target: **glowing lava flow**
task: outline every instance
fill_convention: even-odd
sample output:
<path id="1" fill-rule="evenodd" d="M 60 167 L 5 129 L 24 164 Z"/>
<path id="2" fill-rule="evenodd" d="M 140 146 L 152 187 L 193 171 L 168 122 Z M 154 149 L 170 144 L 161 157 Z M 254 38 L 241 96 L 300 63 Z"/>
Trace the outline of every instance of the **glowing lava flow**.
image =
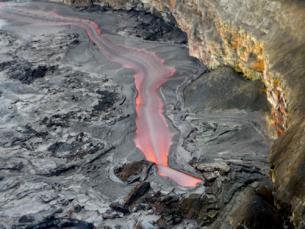
<path id="1" fill-rule="evenodd" d="M 169 129 L 165 118 L 163 114 L 164 110 L 164 105 L 162 99 L 158 96 L 160 86 L 166 82 L 169 78 L 175 74 L 175 69 L 164 64 L 164 61 L 155 54 L 142 49 L 138 49 L 115 44 L 104 36 L 102 36 L 99 26 L 93 21 L 74 17 L 62 16 L 54 12 L 50 12 L 38 10 L 26 10 L 20 7 L 16 4 L 5 5 L 1 4 L 0 9 L 7 9 L 1 13 L 3 17 L 24 22 L 35 23 L 49 25 L 57 25 L 61 26 L 70 25 L 82 28 L 87 34 L 90 40 L 97 46 L 101 53 L 111 61 L 119 64 L 125 68 L 134 70 L 134 78 L 137 91 L 136 104 L 136 132 L 135 141 L 136 147 L 142 151 L 148 161 L 155 163 L 158 167 L 159 175 L 168 177 L 176 182 L 180 185 L 188 187 L 193 187 L 202 182 L 202 180 L 170 168 L 168 162 L 168 156 L 172 142 L 173 135 Z"/>

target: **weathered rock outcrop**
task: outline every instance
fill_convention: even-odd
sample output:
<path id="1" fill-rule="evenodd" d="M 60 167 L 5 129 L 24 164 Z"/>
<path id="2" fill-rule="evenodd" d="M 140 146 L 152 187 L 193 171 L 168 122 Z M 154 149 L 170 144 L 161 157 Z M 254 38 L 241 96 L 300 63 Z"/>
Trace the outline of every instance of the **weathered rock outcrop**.
<path id="1" fill-rule="evenodd" d="M 305 138 L 303 133 L 305 124 L 305 102 L 303 98 L 305 82 L 305 70 L 304 66 L 305 60 L 305 1 L 299 0 L 217 0 L 99 0 L 98 3 L 109 5 L 114 8 L 134 8 L 160 12 L 165 19 L 174 19 L 180 28 L 187 33 L 190 53 L 212 69 L 224 65 L 232 66 L 236 70 L 243 73 L 248 78 L 261 80 L 265 85 L 268 99 L 273 108 L 269 119 L 271 130 L 275 136 L 280 137 L 275 143 L 271 151 L 271 159 L 272 177 L 278 202 L 283 206 L 291 208 L 292 219 L 296 227 L 301 227 L 305 225 L 305 179 L 302 175 L 305 167 Z M 64 3 L 91 3 L 95 1 L 65 0 Z"/>

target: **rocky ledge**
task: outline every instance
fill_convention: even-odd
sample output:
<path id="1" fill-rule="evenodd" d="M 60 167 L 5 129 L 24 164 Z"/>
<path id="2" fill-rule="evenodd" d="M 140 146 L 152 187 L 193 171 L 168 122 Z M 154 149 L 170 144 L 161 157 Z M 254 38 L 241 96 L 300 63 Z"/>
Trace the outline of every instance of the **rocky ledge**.
<path id="1" fill-rule="evenodd" d="M 297 0 L 286 1 L 282 0 L 260 0 L 256 1 L 248 0 L 204 0 L 200 1 L 192 0 L 187 1 L 177 0 L 101 0 L 96 2 L 105 6 L 110 6 L 117 9 L 143 9 L 160 14 L 167 20 L 174 20 L 181 29 L 187 33 L 190 54 L 196 57 L 209 67 L 213 69 L 224 65 L 229 65 L 249 78 L 254 80 L 259 79 L 265 84 L 268 99 L 272 106 L 272 111 L 269 118 L 270 132 L 276 139 L 270 153 L 271 175 L 274 186 L 276 200 L 278 207 L 288 210 L 294 225 L 299 228 L 305 225 L 305 180 L 304 176 L 305 158 L 305 137 L 304 133 L 305 119 L 305 102 L 304 98 L 305 74 L 304 62 L 305 58 L 305 48 L 304 44 L 305 30 L 305 1 Z M 65 3 L 89 4 L 95 1 L 81 1 L 65 0 Z"/>

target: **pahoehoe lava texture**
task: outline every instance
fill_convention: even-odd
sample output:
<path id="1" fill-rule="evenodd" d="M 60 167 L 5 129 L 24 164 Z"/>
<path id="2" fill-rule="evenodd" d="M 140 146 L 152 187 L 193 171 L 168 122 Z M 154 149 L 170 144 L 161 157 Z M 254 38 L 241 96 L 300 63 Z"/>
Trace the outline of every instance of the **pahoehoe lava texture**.
<path id="1" fill-rule="evenodd" d="M 167 66 L 161 58 L 155 53 L 122 45 L 118 45 L 103 36 L 99 25 L 94 21 L 73 17 L 63 16 L 55 12 L 50 11 L 32 10 L 26 10 L 16 5 L 9 5 L 3 4 L 4 11 L 2 16 L 10 20 L 25 21 L 29 23 L 42 23 L 46 25 L 67 26 L 74 26 L 84 30 L 88 36 L 89 40 L 95 44 L 100 52 L 111 62 L 119 64 L 125 68 L 133 70 L 135 83 L 137 89 L 136 106 L 136 130 L 135 143 L 137 148 L 141 150 L 147 160 L 155 163 L 158 167 L 159 175 L 169 177 L 179 184 L 188 187 L 193 187 L 200 183 L 201 180 L 170 168 L 168 162 L 169 151 L 172 144 L 173 133 L 170 130 L 163 114 L 164 106 L 162 99 L 158 95 L 160 87 L 171 77 L 175 74 L 175 68 Z M 23 70 L 25 73 L 21 80 L 25 78 L 36 78 L 46 73 L 39 67 L 31 72 L 27 69 Z M 95 108 L 99 109 L 100 103 Z"/>
<path id="2" fill-rule="evenodd" d="M 141 21 L 155 20 L 155 16 L 139 12 L 113 11 L 109 9 L 73 9 L 60 5 L 36 2 L 17 5 L 19 18 L 25 18 L 21 23 L 10 15 L 1 14 L 6 20 L 6 25 L 0 29 L 0 165 L 0 228 L 105 228 L 109 227 L 136 228 L 170 227 L 192 228 L 206 225 L 217 228 L 221 225 L 229 226 L 229 217 L 239 210 L 239 200 L 259 200 L 260 207 L 266 210 L 262 218 L 271 214 L 275 226 L 278 221 L 277 214 L 270 201 L 270 184 L 266 177 L 269 140 L 265 136 L 261 110 L 257 109 L 257 100 L 261 105 L 260 86 L 246 82 L 240 83 L 235 73 L 228 71 L 238 88 L 242 85 L 253 90 L 253 97 L 243 102 L 244 106 L 219 106 L 222 111 L 199 106 L 197 102 L 190 101 L 188 93 L 201 96 L 208 104 L 214 103 L 215 99 L 199 92 L 200 84 L 206 75 L 207 83 L 212 82 L 204 66 L 188 56 L 184 43 L 178 40 L 169 40 L 179 32 L 176 28 L 161 21 L 151 27 L 154 33 L 159 26 L 166 28 L 166 32 L 159 32 L 156 37 L 147 36 Z M 154 98 L 162 98 L 164 113 L 171 132 L 175 135 L 168 164 L 174 168 L 194 174 L 205 179 L 205 191 L 200 187 L 193 189 L 184 189 L 169 180 L 156 175 L 158 170 L 153 163 L 146 162 L 135 146 L 133 141 L 136 130 L 136 108 L 139 103 L 133 79 L 134 72 L 124 69 L 120 64 L 109 61 L 108 53 L 100 53 L 97 46 L 88 40 L 88 33 L 76 25 L 59 24 L 47 15 L 37 23 L 36 17 L 24 17 L 25 9 L 33 13 L 55 11 L 70 18 L 91 18 L 86 23 L 97 21 L 105 32 L 104 38 L 123 48 L 115 54 L 141 61 L 134 56 L 139 52 L 150 60 L 159 60 L 152 52 L 164 59 L 165 63 L 176 68 L 175 76 L 168 78 Z M 248 214 L 246 220 L 236 217 L 235 223 L 242 221 L 245 225 L 253 219 Z M 131 47 L 131 52 L 124 51 L 125 46 Z M 158 61 L 158 67 L 164 63 Z M 239 101 L 231 101 L 233 105 Z"/>

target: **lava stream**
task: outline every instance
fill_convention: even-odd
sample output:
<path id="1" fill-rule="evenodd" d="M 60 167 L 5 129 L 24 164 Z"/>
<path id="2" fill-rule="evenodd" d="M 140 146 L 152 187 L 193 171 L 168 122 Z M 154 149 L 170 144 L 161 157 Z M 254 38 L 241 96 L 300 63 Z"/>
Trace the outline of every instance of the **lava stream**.
<path id="1" fill-rule="evenodd" d="M 78 27 L 85 30 L 90 40 L 95 43 L 101 53 L 111 61 L 119 64 L 125 68 L 130 69 L 134 71 L 134 78 L 137 91 L 136 104 L 136 129 L 135 144 L 138 149 L 142 151 L 146 159 L 156 164 L 158 168 L 159 175 L 168 177 L 176 182 L 180 185 L 188 187 L 193 187 L 202 182 L 202 180 L 170 168 L 168 162 L 168 156 L 172 142 L 173 135 L 169 129 L 164 114 L 164 104 L 158 93 L 161 86 L 171 77 L 175 74 L 175 68 L 166 66 L 163 60 L 153 53 L 142 49 L 138 49 L 115 44 L 104 36 L 103 37 L 100 27 L 93 21 L 85 19 L 73 17 L 63 16 L 51 11 L 34 10 L 26 9 L 17 4 L 1 3 L 0 6 L 1 17 L 11 20 L 48 25 L 66 26 L 67 25 Z"/>

